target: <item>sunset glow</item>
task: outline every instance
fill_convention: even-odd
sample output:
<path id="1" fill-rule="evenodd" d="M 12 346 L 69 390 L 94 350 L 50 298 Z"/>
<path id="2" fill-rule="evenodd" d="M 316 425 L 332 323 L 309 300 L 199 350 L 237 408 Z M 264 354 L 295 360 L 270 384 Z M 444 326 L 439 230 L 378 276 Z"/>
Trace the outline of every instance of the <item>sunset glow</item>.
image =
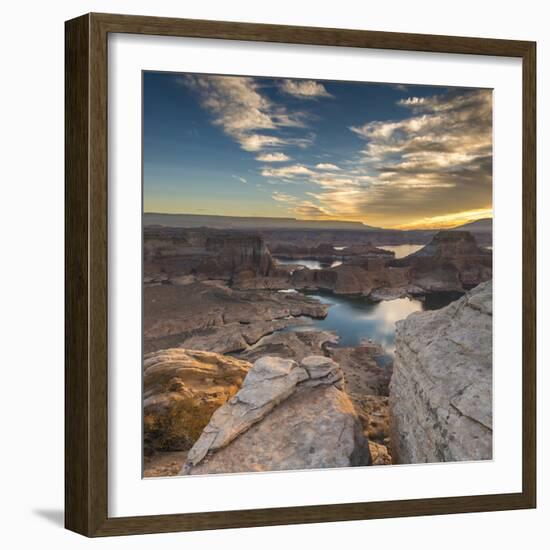
<path id="1" fill-rule="evenodd" d="M 358 221 L 374 227 L 409 229 L 445 228 L 492 216 L 492 90 L 385 84 L 180 74 L 147 72 L 144 77 L 144 211 L 238 216 L 291 217 L 303 220 L 335 220 Z"/>

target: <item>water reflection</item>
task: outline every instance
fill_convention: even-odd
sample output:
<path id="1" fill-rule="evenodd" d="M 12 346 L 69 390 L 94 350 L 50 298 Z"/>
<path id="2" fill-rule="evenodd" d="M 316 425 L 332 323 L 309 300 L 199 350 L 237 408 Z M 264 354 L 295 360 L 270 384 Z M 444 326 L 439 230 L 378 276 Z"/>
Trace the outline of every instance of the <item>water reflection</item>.
<path id="1" fill-rule="evenodd" d="M 291 265 L 299 267 L 306 267 L 313 270 L 319 270 L 325 268 L 332 267 L 336 267 L 341 264 L 343 262 L 335 261 L 331 263 L 327 263 L 321 262 L 317 260 L 293 259 L 282 259 L 276 258 L 276 263 L 283 265 Z"/>
<path id="2" fill-rule="evenodd" d="M 421 245 L 403 244 L 405 245 L 395 245 L 379 246 L 380 249 L 391 251 L 395 253 L 395 258 L 397 259 L 405 257 L 419 250 L 425 246 Z"/>
<path id="3" fill-rule="evenodd" d="M 414 312 L 432 309 L 438 309 L 459 298 L 461 293 L 444 293 L 432 294 L 424 300 L 406 298 L 374 303 L 363 297 L 340 296 L 329 293 L 318 292 L 309 294 L 323 303 L 330 304 L 326 318 L 321 320 L 311 320 L 307 326 L 288 329 L 289 330 L 309 330 L 313 329 L 335 331 L 340 337 L 338 346 L 355 346 L 360 344 L 361 340 L 367 339 L 380 344 L 389 355 L 393 354 L 395 335 L 395 323 Z"/>

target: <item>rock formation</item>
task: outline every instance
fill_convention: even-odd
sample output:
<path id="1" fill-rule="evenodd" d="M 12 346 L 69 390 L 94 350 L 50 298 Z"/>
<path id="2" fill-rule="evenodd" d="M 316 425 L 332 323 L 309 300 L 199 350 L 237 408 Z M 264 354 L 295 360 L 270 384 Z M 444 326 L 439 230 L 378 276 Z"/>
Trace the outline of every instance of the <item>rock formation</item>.
<path id="1" fill-rule="evenodd" d="M 367 465 L 370 461 L 369 448 L 353 405 L 343 390 L 343 374 L 338 365 L 328 357 L 311 355 L 300 362 L 273 357 L 263 357 L 257 361 L 247 375 L 239 391 L 224 405 L 218 409 L 189 453 L 181 473 L 194 475 L 210 473 L 263 471 Z"/>
<path id="2" fill-rule="evenodd" d="M 401 259 L 392 259 L 392 256 L 372 254 L 349 256 L 343 264 L 337 267 L 317 270 L 303 269 L 296 270 L 290 275 L 292 287 L 303 289 L 319 289 L 332 291 L 336 294 L 361 294 L 367 296 L 375 301 L 413 296 L 445 291 L 455 291 L 462 292 L 492 278 L 492 255 L 490 251 L 479 248 L 473 236 L 465 231 L 441 231 L 424 247 L 415 253 Z"/>
<path id="3" fill-rule="evenodd" d="M 155 451 L 178 451 L 190 449 L 208 422 L 212 413 L 236 393 L 251 366 L 248 362 L 210 352 L 179 349 L 168 349 L 144 355 L 143 383 L 145 452 L 149 454 Z"/>
<path id="4" fill-rule="evenodd" d="M 426 292 L 449 291 L 464 291 L 492 278 L 492 252 L 479 248 L 473 235 L 466 231 L 441 231 L 424 247 L 413 254 L 401 259 L 391 261 L 389 265 L 395 267 L 409 267 L 409 283 L 422 289 Z"/>
<path id="5" fill-rule="evenodd" d="M 310 355 L 325 355 L 331 345 L 337 345 L 339 338 L 333 331 L 305 330 L 310 327 L 304 326 L 302 330 L 276 332 L 263 337 L 257 342 L 246 349 L 237 355 L 240 358 L 250 362 L 254 362 L 264 356 L 270 356 L 277 357 L 299 361 Z"/>
<path id="6" fill-rule="evenodd" d="M 395 362 L 390 387 L 391 433 L 393 455 L 399 463 L 413 463 L 492 459 L 492 281 L 478 286 L 458 300 L 439 310 L 412 314 L 404 320 L 397 323 Z"/>
<path id="7" fill-rule="evenodd" d="M 296 245 L 285 243 L 273 244 L 270 249 L 273 255 L 277 258 L 289 260 L 318 260 L 319 262 L 329 264 L 336 260 L 366 259 L 370 258 L 391 259 L 394 257 L 394 253 L 377 247 L 368 242 L 361 244 L 352 244 L 342 248 L 336 249 L 331 243 L 321 243 L 313 247 Z"/>
<path id="8" fill-rule="evenodd" d="M 239 231 L 228 231 L 205 228 L 188 229 L 173 227 L 153 227 L 149 226 L 144 228 L 144 273 L 146 282 L 161 280 L 169 281 L 190 275 L 205 279 L 213 278 L 230 281 L 236 278 L 277 277 L 277 269 L 269 251 L 262 237 L 254 233 Z"/>
<path id="9" fill-rule="evenodd" d="M 201 281 L 185 285 L 167 284 L 144 287 L 144 348 L 146 352 L 181 346 L 192 349 L 201 349 L 223 353 L 239 351 L 258 341 L 261 337 L 292 324 L 303 323 L 298 317 L 305 316 L 316 318 L 325 318 L 329 306 L 306 296 L 296 293 L 282 293 L 270 291 L 243 291 L 232 289 L 222 282 L 210 281 Z"/>

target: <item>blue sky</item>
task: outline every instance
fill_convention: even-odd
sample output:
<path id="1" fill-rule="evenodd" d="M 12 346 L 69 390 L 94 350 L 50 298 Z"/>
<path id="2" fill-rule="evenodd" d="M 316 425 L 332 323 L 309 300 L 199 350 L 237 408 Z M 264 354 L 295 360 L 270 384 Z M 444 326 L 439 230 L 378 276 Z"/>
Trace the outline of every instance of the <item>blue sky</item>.
<path id="1" fill-rule="evenodd" d="M 294 217 L 304 219 L 347 219 L 384 227 L 416 227 L 447 226 L 491 215 L 492 115 L 492 93 L 487 90 L 456 89 L 386 84 L 145 72 L 143 76 L 143 101 L 144 209 L 148 212 L 172 212 L 228 215 Z"/>

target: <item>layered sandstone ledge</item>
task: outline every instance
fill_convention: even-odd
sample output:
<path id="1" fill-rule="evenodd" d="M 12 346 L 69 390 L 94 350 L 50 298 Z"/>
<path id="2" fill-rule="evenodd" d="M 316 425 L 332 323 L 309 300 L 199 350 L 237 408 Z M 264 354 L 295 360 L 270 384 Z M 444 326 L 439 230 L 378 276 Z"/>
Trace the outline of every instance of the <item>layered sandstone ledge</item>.
<path id="1" fill-rule="evenodd" d="M 395 360 L 390 389 L 391 432 L 392 455 L 398 463 L 417 463 L 492 459 L 492 281 L 481 284 L 455 302 L 439 310 L 412 314 L 404 320 L 397 323 Z"/>
<path id="2" fill-rule="evenodd" d="M 241 351 L 258 342 L 262 337 L 289 326 L 304 323 L 300 317 L 323 318 L 327 315 L 328 305 L 298 293 L 282 293 L 274 291 L 236 290 L 219 281 L 193 281 L 186 284 L 162 284 L 144 287 L 144 350 L 148 352 L 177 347 L 224 353 Z"/>

